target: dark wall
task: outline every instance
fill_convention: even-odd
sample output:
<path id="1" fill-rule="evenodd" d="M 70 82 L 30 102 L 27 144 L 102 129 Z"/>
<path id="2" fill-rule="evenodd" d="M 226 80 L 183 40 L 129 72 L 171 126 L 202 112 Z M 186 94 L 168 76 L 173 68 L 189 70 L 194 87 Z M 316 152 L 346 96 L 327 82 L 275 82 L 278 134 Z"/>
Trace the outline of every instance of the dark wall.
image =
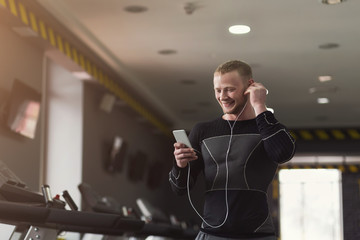
<path id="1" fill-rule="evenodd" d="M 136 198 L 145 198 L 154 205 L 162 209 L 169 214 L 175 214 L 182 219 L 188 219 L 193 213 L 185 197 L 177 197 L 171 191 L 168 179 L 168 173 L 171 169 L 173 156 L 173 138 L 160 133 L 156 133 L 155 129 L 126 106 L 116 104 L 110 114 L 98 108 L 105 92 L 98 86 L 91 84 L 85 84 L 84 89 L 83 162 L 83 182 L 91 185 L 94 190 L 101 195 L 106 196 L 110 196 L 114 198 L 123 205 L 134 207 Z M 127 148 L 125 156 L 125 161 L 121 171 L 113 173 L 107 171 L 103 163 L 108 159 L 109 153 L 109 147 L 116 135 L 121 137 L 127 142 Z M 136 156 L 140 156 L 140 160 L 136 161 Z M 137 170 L 143 169 L 143 172 Z"/>
<path id="2" fill-rule="evenodd" d="M 344 240 L 355 240 L 360 239 L 360 173 L 356 173 L 344 172 L 342 175 L 343 207 L 343 222 L 344 236 Z"/>
<path id="3" fill-rule="evenodd" d="M 12 87 L 12 83 L 15 78 L 31 86 L 40 92 L 42 84 L 42 66 L 43 52 L 32 45 L 26 39 L 19 36 L 4 25 L 0 24 L 0 105 L 3 107 L 6 103 Z M 39 187 L 40 166 L 41 120 L 38 124 L 35 139 L 29 139 L 10 131 L 5 122 L 6 112 L 2 111 L 0 125 L 0 161 L 2 161 L 23 181 L 28 185 L 30 189 L 38 191 Z M 0 22 L 2 21 L 0 17 Z"/>
<path id="4" fill-rule="evenodd" d="M 181 219 L 187 219 L 192 218 L 194 222 L 199 219 L 192 210 L 186 196 L 180 197 L 174 195 L 171 191 L 168 181 L 168 173 L 172 165 L 173 139 L 155 132 L 153 126 L 138 119 L 138 115 L 126 107 L 115 107 L 110 114 L 99 109 L 99 105 L 104 92 L 102 88 L 87 83 L 84 87 L 84 102 L 83 149 L 83 181 L 88 183 L 100 194 L 113 197 L 124 205 L 135 206 L 135 198 L 145 198 L 155 205 L 159 206 L 167 212 L 175 214 Z M 7 26 L 3 25 L 0 20 L 0 105 L 5 104 L 12 85 L 12 81 L 16 78 L 40 91 L 42 87 L 43 57 L 44 52 L 31 43 L 29 39 L 18 36 Z M 28 185 L 31 190 L 39 191 L 41 171 L 41 151 L 42 121 L 38 123 L 35 139 L 28 139 L 9 130 L 2 120 L 0 122 L 0 159 L 21 179 Z M 104 168 L 104 160 L 115 135 L 122 136 L 129 145 L 125 157 L 125 161 L 121 172 L 109 173 Z M 146 160 L 143 174 L 139 180 L 131 180 L 129 173 L 130 161 L 137 153 L 145 155 Z M 195 204 L 198 198 L 197 189 L 192 193 Z M 201 204 L 197 204 L 198 208 L 201 212 Z"/>

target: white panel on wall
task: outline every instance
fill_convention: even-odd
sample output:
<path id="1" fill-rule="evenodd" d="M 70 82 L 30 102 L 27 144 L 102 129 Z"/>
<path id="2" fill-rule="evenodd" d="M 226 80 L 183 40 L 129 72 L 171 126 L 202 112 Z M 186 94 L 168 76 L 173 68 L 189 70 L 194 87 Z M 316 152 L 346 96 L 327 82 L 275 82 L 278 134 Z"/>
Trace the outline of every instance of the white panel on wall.
<path id="1" fill-rule="evenodd" d="M 80 209 L 81 200 L 80 193 L 77 187 L 82 179 L 82 115 L 83 117 L 82 108 L 83 90 L 82 83 L 69 72 L 49 59 L 47 61 L 47 107 L 47 134 L 45 152 L 45 183 L 49 185 L 53 196 L 57 194 L 61 195 L 64 190 L 68 191 Z M 67 234 L 66 239 L 78 239 L 78 236 L 70 236 Z"/>

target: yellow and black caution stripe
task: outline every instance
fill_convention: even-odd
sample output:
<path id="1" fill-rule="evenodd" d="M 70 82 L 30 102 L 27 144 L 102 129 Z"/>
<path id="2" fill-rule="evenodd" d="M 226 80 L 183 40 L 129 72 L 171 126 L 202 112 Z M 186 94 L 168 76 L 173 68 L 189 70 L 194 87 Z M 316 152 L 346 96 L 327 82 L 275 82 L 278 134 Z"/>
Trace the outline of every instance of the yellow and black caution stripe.
<path id="1" fill-rule="evenodd" d="M 274 179 L 272 182 L 272 199 L 278 199 L 279 197 L 279 181 L 278 179 Z"/>
<path id="2" fill-rule="evenodd" d="M 171 130 L 169 126 L 160 120 L 151 112 L 147 109 L 138 101 L 131 96 L 113 79 L 102 69 L 90 60 L 69 41 L 59 34 L 53 27 L 46 23 L 46 21 L 38 17 L 26 4 L 26 0 L 0 0 L 0 7 L 7 9 L 15 17 L 21 20 L 23 24 L 29 27 L 41 37 L 45 41 L 49 43 L 78 65 L 95 79 L 102 85 L 119 98 L 126 102 L 129 106 L 146 119 L 157 128 L 167 135 L 170 135 Z"/>
<path id="3" fill-rule="evenodd" d="M 279 166 L 280 171 L 281 170 L 284 169 L 337 169 L 344 173 L 356 173 L 360 172 L 360 164 L 315 164 L 311 165 L 297 164 L 299 165 L 293 164 L 286 164 Z"/>
<path id="4" fill-rule="evenodd" d="M 360 128 L 332 128 L 334 129 L 328 128 L 330 129 L 294 129 L 290 130 L 291 135 L 297 140 L 312 141 L 324 141 L 335 140 L 339 141 L 350 140 L 360 140 Z"/>

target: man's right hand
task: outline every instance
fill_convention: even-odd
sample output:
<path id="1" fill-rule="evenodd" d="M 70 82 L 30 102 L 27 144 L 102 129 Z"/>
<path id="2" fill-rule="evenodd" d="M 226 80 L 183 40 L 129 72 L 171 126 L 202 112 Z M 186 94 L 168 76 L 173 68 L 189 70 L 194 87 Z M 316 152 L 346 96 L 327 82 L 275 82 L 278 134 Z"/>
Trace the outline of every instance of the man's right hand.
<path id="1" fill-rule="evenodd" d="M 177 166 L 181 168 L 185 168 L 190 160 L 191 161 L 198 159 L 198 158 L 194 150 L 194 149 L 188 147 L 184 144 L 176 142 L 174 145 L 175 150 L 174 151 L 174 155 L 176 160 Z"/>

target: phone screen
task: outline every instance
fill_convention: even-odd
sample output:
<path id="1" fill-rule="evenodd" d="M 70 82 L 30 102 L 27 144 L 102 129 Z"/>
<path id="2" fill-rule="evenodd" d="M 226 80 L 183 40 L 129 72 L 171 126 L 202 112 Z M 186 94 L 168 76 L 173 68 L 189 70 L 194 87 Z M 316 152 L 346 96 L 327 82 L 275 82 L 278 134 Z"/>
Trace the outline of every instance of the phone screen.
<path id="1" fill-rule="evenodd" d="M 174 129 L 173 134 L 177 142 L 182 143 L 191 148 L 192 148 L 191 144 L 185 131 L 185 130 L 181 129 L 183 130 L 175 130 Z"/>

